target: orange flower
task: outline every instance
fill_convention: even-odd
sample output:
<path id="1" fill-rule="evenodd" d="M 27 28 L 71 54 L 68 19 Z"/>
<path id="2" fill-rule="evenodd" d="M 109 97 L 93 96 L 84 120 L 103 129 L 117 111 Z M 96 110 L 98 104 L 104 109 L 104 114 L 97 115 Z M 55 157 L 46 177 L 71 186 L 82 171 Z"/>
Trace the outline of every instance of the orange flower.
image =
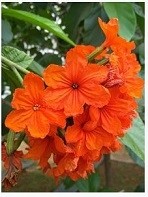
<path id="1" fill-rule="evenodd" d="M 4 168 L 6 169 L 6 173 L 2 182 L 3 185 L 6 190 L 8 190 L 12 187 L 16 185 L 19 177 L 18 176 L 22 170 L 22 166 L 21 159 L 23 155 L 22 151 L 16 151 L 14 152 L 10 155 L 7 154 L 6 147 L 4 143 L 2 146 L 2 160 L 4 163 Z"/>
<path id="2" fill-rule="evenodd" d="M 118 19 L 116 18 L 109 19 L 111 20 L 107 23 L 103 22 L 99 17 L 98 20 L 100 26 L 104 33 L 106 38 L 103 44 L 103 46 L 107 47 L 111 45 L 115 42 L 116 42 L 116 40 L 118 36 L 119 25 L 118 24 Z"/>
<path id="3" fill-rule="evenodd" d="M 119 19 L 115 18 L 110 19 L 108 23 L 103 22 L 99 17 L 98 21 L 101 28 L 104 33 L 106 38 L 105 39 L 104 44 L 103 42 L 102 46 L 107 47 L 112 47 L 110 48 L 114 51 L 119 49 L 119 48 L 125 51 L 125 52 L 129 52 L 130 53 L 135 47 L 135 45 L 133 41 L 131 42 L 126 41 L 124 38 L 118 36 L 119 27 L 118 20 Z M 118 49 L 115 48 L 117 47 Z"/>
<path id="4" fill-rule="evenodd" d="M 112 142 L 114 139 L 113 135 L 105 131 L 102 127 L 97 125 L 98 124 L 99 116 L 98 109 L 91 106 L 90 107 L 89 109 L 85 109 L 85 112 L 81 115 L 78 116 L 74 118 L 74 125 L 68 127 L 66 132 L 65 135 L 66 140 L 69 146 L 72 144 L 77 156 L 83 156 L 88 153 L 89 155 L 90 153 L 90 151 L 100 151 L 103 146 L 110 146 Z M 99 152 L 96 152 L 98 156 L 99 156 Z"/>
<path id="5" fill-rule="evenodd" d="M 50 128 L 50 124 L 51 124 L 63 127 L 65 126 L 65 115 L 60 111 L 54 111 L 53 109 L 49 108 L 48 104 L 44 101 L 44 89 L 45 89 L 43 80 L 38 76 L 32 73 L 30 73 L 25 76 L 24 81 L 24 88 L 17 88 L 14 93 L 12 103 L 11 103 L 13 108 L 16 108 L 6 117 L 5 124 L 6 126 L 16 132 L 19 132 L 27 128 L 30 133 L 31 136 L 36 137 L 44 138 L 49 132 Z"/>
<path id="6" fill-rule="evenodd" d="M 116 84 L 118 84 L 122 87 L 120 87 L 120 91 L 123 93 L 126 93 L 131 96 L 136 98 L 140 98 L 142 96 L 142 92 L 144 83 L 143 79 L 141 78 L 137 75 L 141 68 L 141 67 L 136 58 L 135 54 L 127 53 L 126 53 L 120 48 L 118 48 L 118 49 L 116 52 L 109 55 L 108 55 L 110 63 L 107 66 L 109 69 L 108 77 L 106 81 L 104 84 L 105 87 L 110 87 Z"/>
<path id="7" fill-rule="evenodd" d="M 103 82 L 106 78 L 109 70 L 105 67 L 100 67 L 97 65 L 92 64 L 88 64 L 87 60 L 81 54 L 79 57 L 79 50 L 82 54 L 80 45 L 75 47 L 75 48 L 70 50 L 67 54 L 66 60 L 66 64 L 63 68 L 56 65 L 49 65 L 45 70 L 43 74 L 46 83 L 49 87 L 47 88 L 45 98 L 50 104 L 54 109 L 64 109 L 65 114 L 68 116 L 74 116 L 78 114 L 83 114 L 83 107 L 85 103 L 98 107 L 102 107 L 108 103 L 110 96 L 108 90 L 99 84 Z"/>
<path id="8" fill-rule="evenodd" d="M 113 86 L 115 87 L 108 89 L 110 90 L 111 98 L 108 104 L 105 106 L 101 108 L 98 108 L 98 117 L 100 117 L 98 123 L 99 125 L 103 127 L 103 129 L 112 134 L 116 136 L 119 136 L 124 134 L 122 123 L 122 118 L 120 118 L 125 116 L 136 109 L 137 107 L 135 100 L 127 95 L 124 95 L 120 93 L 119 88 L 118 86 Z"/>
<path id="9" fill-rule="evenodd" d="M 65 145 L 63 140 L 58 136 L 55 134 L 51 136 L 47 135 L 44 139 L 37 138 L 39 139 L 29 136 L 29 146 L 28 153 L 24 155 L 24 158 L 28 159 L 32 159 L 40 161 L 39 162 L 39 167 L 40 165 L 42 169 L 45 173 L 50 167 L 51 169 L 51 165 L 48 162 L 49 158 L 53 155 L 59 154 L 57 155 L 63 156 L 65 153 L 70 152 L 71 152 L 71 149 Z M 57 128 L 50 126 L 55 130 L 54 133 L 56 133 Z"/>
<path id="10" fill-rule="evenodd" d="M 60 159 L 59 160 L 56 167 L 55 167 L 47 172 L 48 175 L 50 175 L 52 174 L 55 178 L 57 180 L 62 177 L 68 176 L 73 180 L 75 181 L 80 178 L 87 178 L 87 174 L 91 172 L 94 172 L 94 165 L 92 160 L 86 160 L 81 157 L 77 157 L 73 154 L 69 153 L 71 154 L 65 154 L 65 156 Z"/>
<path id="11" fill-rule="evenodd" d="M 142 96 L 142 92 L 144 83 L 144 80 L 137 75 L 140 70 L 141 67 L 140 66 L 136 59 L 135 55 L 133 54 L 129 54 L 131 55 L 124 54 L 125 55 L 119 57 L 123 57 L 119 59 L 119 64 L 118 64 L 120 75 L 121 75 L 124 82 L 120 89 L 120 90 L 122 93 L 126 93 L 133 97 L 138 98 L 140 98 Z"/>

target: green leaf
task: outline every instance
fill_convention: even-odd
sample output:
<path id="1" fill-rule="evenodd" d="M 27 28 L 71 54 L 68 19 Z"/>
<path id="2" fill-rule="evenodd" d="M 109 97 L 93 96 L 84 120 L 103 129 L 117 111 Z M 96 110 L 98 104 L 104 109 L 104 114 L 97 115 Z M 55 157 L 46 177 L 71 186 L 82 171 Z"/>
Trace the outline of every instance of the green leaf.
<path id="1" fill-rule="evenodd" d="M 144 11 L 142 7 L 136 3 L 132 3 L 132 5 L 137 15 L 138 15 L 144 18 Z"/>
<path id="2" fill-rule="evenodd" d="M 5 44 L 9 43 L 13 38 L 13 34 L 11 30 L 11 26 L 9 22 L 6 20 L 2 20 L 2 43 Z"/>
<path id="3" fill-rule="evenodd" d="M 70 9 L 68 11 L 65 15 L 63 19 L 63 23 L 66 27 L 65 31 L 68 33 L 70 38 L 74 40 L 78 40 L 77 39 L 80 35 L 80 33 L 79 26 L 82 21 L 87 18 L 91 11 L 93 4 L 94 3 L 89 3 L 77 2 L 75 3 L 71 3 Z"/>
<path id="4" fill-rule="evenodd" d="M 88 17 L 84 20 L 84 28 L 85 32 L 83 38 L 84 45 L 85 44 L 90 44 L 96 46 L 100 45 L 103 41 L 104 39 L 104 35 L 101 29 L 100 27 L 99 29 L 98 18 L 99 17 L 103 19 L 103 21 L 107 21 L 108 17 L 105 12 L 103 7 L 102 6 L 98 4 L 97 6 L 94 6 L 91 12 Z"/>
<path id="5" fill-rule="evenodd" d="M 37 61 L 42 65 L 44 66 L 42 67 L 46 67 L 50 64 L 56 64 L 61 65 L 62 63 L 61 59 L 58 55 L 54 54 L 44 54 L 44 56 L 40 59 Z"/>
<path id="6" fill-rule="evenodd" d="M 129 155 L 133 160 L 135 163 L 144 168 L 144 161 L 137 156 L 129 147 L 125 146 L 127 151 Z"/>
<path id="7" fill-rule="evenodd" d="M 11 92 L 14 92 L 15 89 L 19 87 L 21 87 L 21 83 L 19 81 L 16 77 L 15 73 L 11 70 L 6 70 L 6 69 L 2 67 L 2 79 L 5 83 L 6 82 L 7 85 L 11 87 L 10 88 Z"/>
<path id="8" fill-rule="evenodd" d="M 145 52 L 144 49 L 145 51 L 144 43 L 142 43 L 138 46 L 137 50 L 139 54 L 139 58 L 140 62 L 142 65 L 145 64 L 145 57 L 144 56 Z"/>
<path id="9" fill-rule="evenodd" d="M 76 182 L 76 185 L 79 191 L 82 192 L 95 192 L 99 191 L 100 179 L 100 177 L 97 171 L 96 173 L 92 173 L 88 178 L 89 179 L 81 179 Z"/>
<path id="10" fill-rule="evenodd" d="M 29 70 L 41 76 L 42 76 L 42 73 L 44 69 L 42 65 L 39 64 L 35 61 L 34 61 L 29 65 L 28 70 Z"/>
<path id="11" fill-rule="evenodd" d="M 144 146 L 145 142 L 144 135 L 144 126 L 143 122 L 139 116 L 133 121 L 133 125 L 125 135 L 124 137 L 120 139 L 122 143 L 131 149 L 140 159 L 144 160 Z"/>
<path id="12" fill-rule="evenodd" d="M 104 7 L 104 8 L 106 12 L 109 17 L 110 18 L 114 18 L 112 17 L 118 18 L 119 22 L 119 35 L 128 40 L 130 40 L 134 34 L 136 29 L 136 24 L 137 24 L 136 20 L 136 16 L 134 10 L 134 9 L 131 3 L 127 3 L 115 2 L 113 3 L 109 2 L 107 3 L 103 3 Z"/>
<path id="13" fill-rule="evenodd" d="M 67 176 L 63 182 L 65 186 L 65 189 L 69 189 L 71 187 L 76 183 L 68 177 Z"/>
<path id="14" fill-rule="evenodd" d="M 10 46 L 3 46 L 2 49 L 2 55 L 8 59 L 9 60 L 13 62 L 18 64 L 20 66 L 24 68 L 26 68 L 32 63 L 33 59 L 33 58 L 26 54 L 26 53 L 15 48 Z"/>
<path id="15" fill-rule="evenodd" d="M 72 45 L 75 45 L 73 41 L 68 38 L 67 34 L 65 34 L 61 28 L 53 21 L 35 14 L 29 12 L 18 10 L 6 8 L 2 8 L 2 14 L 6 16 L 12 17 L 23 21 L 28 22 L 34 25 L 39 26 L 44 29 L 47 30 L 55 35 L 59 37 L 67 42 Z"/>

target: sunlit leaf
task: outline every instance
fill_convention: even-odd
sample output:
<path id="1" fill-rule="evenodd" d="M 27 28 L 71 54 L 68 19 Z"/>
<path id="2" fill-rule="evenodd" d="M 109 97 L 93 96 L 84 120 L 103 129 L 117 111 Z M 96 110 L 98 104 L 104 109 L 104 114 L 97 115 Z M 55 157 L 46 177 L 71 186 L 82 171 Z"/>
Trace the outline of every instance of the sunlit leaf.
<path id="1" fill-rule="evenodd" d="M 19 50 L 16 48 L 9 46 L 3 46 L 2 49 L 2 56 L 6 57 L 9 60 L 13 62 L 18 64 L 18 65 L 23 67 L 26 68 L 32 63 L 33 59 L 33 58 L 28 55 L 24 52 Z"/>
<path id="2" fill-rule="evenodd" d="M 44 29 L 47 30 L 55 35 L 59 37 L 67 42 L 72 45 L 75 45 L 73 41 L 68 38 L 68 37 L 58 25 L 53 21 L 35 14 L 28 12 L 20 10 L 11 9 L 7 8 L 2 8 L 2 14 L 6 16 L 12 17 L 23 21 L 28 22 L 34 25 L 39 26 Z"/>
<path id="3" fill-rule="evenodd" d="M 140 117 L 139 116 L 133 121 L 133 125 L 125 135 L 122 139 L 121 137 L 121 142 L 131 149 L 140 159 L 144 160 L 144 146 L 145 142 L 144 133 L 144 125 Z"/>
<path id="4" fill-rule="evenodd" d="M 97 171 L 96 173 L 92 173 L 88 178 L 89 179 L 81 179 L 76 182 L 76 185 L 79 191 L 82 192 L 95 192 L 99 191 L 100 181 L 100 177 Z"/>

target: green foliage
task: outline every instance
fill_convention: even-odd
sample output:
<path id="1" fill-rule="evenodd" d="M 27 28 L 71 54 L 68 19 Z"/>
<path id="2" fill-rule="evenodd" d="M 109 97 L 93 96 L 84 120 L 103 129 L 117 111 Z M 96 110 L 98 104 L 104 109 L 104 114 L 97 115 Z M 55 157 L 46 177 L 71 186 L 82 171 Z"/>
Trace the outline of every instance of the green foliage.
<path id="1" fill-rule="evenodd" d="M 88 16 L 91 12 L 93 5 L 93 3 L 83 3 L 79 2 L 81 3 L 72 3 L 68 11 L 64 16 L 63 20 L 66 27 L 66 31 L 71 39 L 78 43 L 79 39 L 79 34 L 83 33 L 82 32 L 83 27 L 79 28 L 81 25 L 80 23 L 84 21 Z"/>
<path id="2" fill-rule="evenodd" d="M 54 54 L 45 54 L 38 62 L 42 65 L 44 66 L 42 67 L 45 67 L 49 65 L 50 64 L 57 64 L 61 65 L 62 63 L 60 56 L 59 58 L 58 55 Z"/>
<path id="3" fill-rule="evenodd" d="M 26 68 L 30 71 L 42 75 L 43 69 L 52 63 L 61 65 L 67 50 L 76 44 L 89 44 L 97 46 L 104 41 L 104 36 L 102 31 L 98 24 L 98 17 L 107 22 L 112 17 L 116 17 L 119 19 L 120 29 L 120 35 L 129 40 L 132 38 L 136 44 L 136 51 L 137 57 L 142 66 L 142 70 L 141 74 L 144 79 L 144 38 L 144 3 L 140 2 L 130 3 L 119 3 L 115 2 L 103 3 L 96 3 L 92 2 L 82 3 L 83 2 L 75 3 L 54 3 L 56 2 L 36 3 L 31 2 L 29 3 L 2 3 L 10 8 L 2 8 L 2 46 L 2 56 L 24 68 Z M 121 140 L 122 143 L 126 145 L 129 153 L 135 162 L 142 166 L 144 166 L 144 115 L 144 97 L 139 101 L 139 109 L 140 117 L 134 120 L 133 125 L 129 131 Z M 12 94 L 16 88 L 22 86 L 9 66 L 2 62 L 2 96 L 6 86 L 10 86 L 11 94 L 2 100 L 2 135 L 7 134 L 8 130 L 4 125 L 4 120 L 11 109 L 10 102 L 12 99 Z M 82 179 L 76 182 L 73 181 L 67 178 L 60 186 L 59 191 L 99 192 L 109 191 L 111 190 L 100 190 L 100 177 L 98 173 L 93 173 L 86 180 Z M 54 189 L 52 188 L 39 188 L 35 178 L 30 186 L 29 191 L 49 191 Z M 41 177 L 36 175 L 33 176 L 37 178 Z M 33 184 L 36 190 L 32 189 Z M 43 187 L 43 182 L 39 184 Z M 21 72 L 22 77 L 25 76 Z M 21 182 L 24 182 L 23 177 Z M 61 22 L 58 22 L 60 18 Z"/>
<path id="4" fill-rule="evenodd" d="M 98 173 L 93 173 L 87 178 L 89 179 L 81 179 L 76 182 L 76 185 L 79 191 L 82 192 L 95 192 L 99 191 L 100 177 Z"/>
<path id="5" fill-rule="evenodd" d="M 33 61 L 31 65 L 30 63 L 28 70 L 29 70 L 41 76 L 44 69 L 42 65 L 41 65 L 35 61 Z"/>
<path id="6" fill-rule="evenodd" d="M 135 163 L 142 167 L 144 167 L 144 161 L 137 156 L 130 148 L 126 146 L 126 151 L 127 149 L 128 153 Z"/>
<path id="7" fill-rule="evenodd" d="M 6 20 L 2 20 L 2 43 L 5 44 L 9 43 L 13 38 L 13 33 L 12 32 L 10 23 Z"/>
<path id="8" fill-rule="evenodd" d="M 105 10 L 109 17 L 110 18 L 115 17 L 119 19 L 119 35 L 128 40 L 130 40 L 133 36 L 135 32 L 136 28 L 136 16 L 134 10 L 134 9 L 131 3 L 120 3 L 122 2 L 117 3 L 113 3 L 109 2 L 111 3 L 103 3 Z M 125 13 L 126 11 L 126 15 Z"/>
<path id="9" fill-rule="evenodd" d="M 72 45 L 75 45 L 72 40 L 71 41 L 68 37 L 63 31 L 55 22 L 43 17 L 33 14 L 29 12 L 17 10 L 7 8 L 3 8 L 2 11 L 3 15 L 16 18 L 16 19 L 23 20 L 23 21 L 31 23 L 31 24 L 39 26 L 44 29 L 47 30 L 52 33 L 64 40 Z"/>
<path id="10" fill-rule="evenodd" d="M 84 34 L 84 39 L 83 39 L 85 44 L 91 44 L 95 46 L 97 46 L 101 44 L 104 40 L 104 38 L 105 38 L 103 33 L 100 27 L 99 26 L 98 21 L 98 17 L 100 17 L 103 21 L 107 21 L 108 18 L 104 10 L 103 6 L 102 6 L 98 4 L 97 6 L 93 6 L 92 10 L 88 17 L 85 19 L 84 24 L 85 33 Z"/>
<path id="11" fill-rule="evenodd" d="M 144 160 L 144 146 L 145 142 L 144 137 L 144 125 L 140 117 L 139 116 L 133 121 L 133 125 L 125 135 L 122 139 L 121 137 L 121 142 L 131 149 L 140 159 Z"/>
<path id="12" fill-rule="evenodd" d="M 74 41 L 79 44 L 81 42 L 85 44 L 90 44 L 96 46 L 102 43 L 104 36 L 102 31 L 98 23 L 98 17 L 102 18 L 105 21 L 107 21 L 108 17 L 104 10 L 103 6 L 101 4 L 97 3 L 93 3 L 89 2 L 90 3 L 71 3 L 71 5 L 64 17 L 63 20 L 63 22 L 66 27 L 66 29 L 65 30 Z"/>
<path id="13" fill-rule="evenodd" d="M 33 60 L 34 59 L 22 51 L 19 50 L 13 47 L 9 46 L 3 46 L 2 49 L 2 56 L 6 57 L 9 60 L 13 62 L 18 64 L 20 66 L 26 68 L 32 63 Z"/>

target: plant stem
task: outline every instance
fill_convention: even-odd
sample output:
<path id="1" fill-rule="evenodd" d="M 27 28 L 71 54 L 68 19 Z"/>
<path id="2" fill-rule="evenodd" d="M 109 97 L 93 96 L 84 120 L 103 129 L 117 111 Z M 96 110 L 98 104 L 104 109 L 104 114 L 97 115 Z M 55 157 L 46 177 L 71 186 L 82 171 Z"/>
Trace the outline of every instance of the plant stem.
<path id="1" fill-rule="evenodd" d="M 109 60 L 107 59 L 103 59 L 98 62 L 97 63 L 98 65 L 102 65 L 106 64 Z"/>
<path id="2" fill-rule="evenodd" d="M 2 56 L 1 55 L 2 62 L 7 65 L 11 67 L 12 69 L 12 66 L 24 73 L 26 74 L 31 72 L 26 69 L 13 62 Z"/>
<path id="3" fill-rule="evenodd" d="M 24 132 L 20 133 L 20 135 L 16 141 L 15 140 L 15 132 L 14 132 L 11 130 L 10 130 L 7 136 L 7 145 L 6 146 L 7 154 L 10 155 L 19 148 L 19 147 L 21 143 L 25 137 L 26 134 Z"/>
<path id="4" fill-rule="evenodd" d="M 11 68 L 15 74 L 21 84 L 23 85 L 23 80 L 20 74 L 16 68 L 12 66 L 11 67 Z"/>
<path id="5" fill-rule="evenodd" d="M 97 47 L 92 53 L 87 56 L 89 57 L 87 57 L 89 62 L 91 62 L 95 57 L 103 52 L 104 49 L 101 45 L 100 47 Z"/>
<path id="6" fill-rule="evenodd" d="M 13 153 L 14 149 L 14 141 L 15 133 L 14 132 L 10 130 L 7 136 L 7 147 L 6 145 L 7 154 L 10 155 Z"/>
<path id="7" fill-rule="evenodd" d="M 16 141 L 14 143 L 14 151 L 18 149 L 21 143 L 25 137 L 26 134 L 23 132 L 21 133 L 20 134 L 20 135 Z"/>

